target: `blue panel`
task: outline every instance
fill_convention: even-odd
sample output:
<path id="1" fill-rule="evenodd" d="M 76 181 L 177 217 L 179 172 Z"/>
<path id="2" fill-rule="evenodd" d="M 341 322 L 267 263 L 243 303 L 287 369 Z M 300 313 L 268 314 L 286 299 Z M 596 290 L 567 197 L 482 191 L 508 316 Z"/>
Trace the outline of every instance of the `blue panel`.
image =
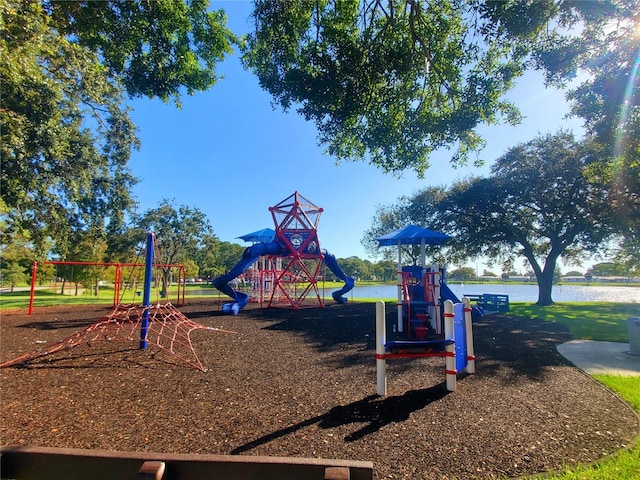
<path id="1" fill-rule="evenodd" d="M 467 364 L 466 334 L 464 312 L 464 304 L 460 303 L 454 304 L 454 336 L 455 342 L 456 364 L 456 369 L 459 373 L 463 371 Z"/>

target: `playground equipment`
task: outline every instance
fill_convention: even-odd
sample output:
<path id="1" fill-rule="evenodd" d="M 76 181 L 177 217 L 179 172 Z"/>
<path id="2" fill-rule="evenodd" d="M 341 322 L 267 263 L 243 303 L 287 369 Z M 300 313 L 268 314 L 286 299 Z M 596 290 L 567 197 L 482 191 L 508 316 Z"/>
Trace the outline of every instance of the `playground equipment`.
<path id="1" fill-rule="evenodd" d="M 260 258 L 265 261 L 260 271 L 259 281 L 261 289 L 268 285 L 267 307 L 276 306 L 280 298 L 296 310 L 306 306 L 324 307 L 323 299 L 319 292 L 317 283 L 321 267 L 323 263 L 340 279 L 346 283 L 342 288 L 332 293 L 332 297 L 337 303 L 344 304 L 348 299 L 343 296 L 355 286 L 355 280 L 344 273 L 333 255 L 321 248 L 317 231 L 320 218 L 323 209 L 316 206 L 296 191 L 278 204 L 269 208 L 276 228 L 272 241 L 258 241 L 245 250 L 242 257 L 230 271 L 214 279 L 213 284 L 216 288 L 233 299 L 233 302 L 225 303 L 222 308 L 222 312 L 236 314 L 245 307 L 249 300 L 249 295 L 233 288 L 230 283 L 248 270 Z M 264 234 L 268 236 L 269 232 L 265 229 L 256 233 Z M 246 238 L 252 238 L 250 233 Z"/>
<path id="2" fill-rule="evenodd" d="M 472 330 L 472 310 L 469 299 L 465 297 L 461 303 L 443 280 L 444 272 L 437 264 L 426 268 L 426 245 L 443 245 L 450 237 L 444 234 L 413 225 L 405 227 L 378 238 L 379 246 L 398 246 L 398 280 L 397 323 L 394 327 L 401 339 L 387 342 L 385 310 L 384 302 L 378 302 L 376 309 L 376 345 L 377 393 L 382 396 L 387 394 L 386 359 L 401 358 L 444 357 L 446 385 L 449 391 L 456 391 L 457 375 L 465 370 L 469 373 L 475 373 L 475 361 Z M 402 266 L 402 245 L 421 245 L 421 266 Z"/>
<path id="3" fill-rule="evenodd" d="M 192 331 L 200 329 L 230 333 L 234 333 L 196 323 L 186 317 L 170 303 L 160 304 L 158 299 L 155 304 L 151 304 L 151 289 L 153 269 L 160 266 L 154 263 L 155 244 L 153 233 L 148 233 L 146 242 L 143 305 L 131 304 L 118 304 L 113 311 L 85 329 L 47 347 L 30 352 L 0 364 L 0 368 L 21 364 L 51 354 L 83 344 L 91 344 L 100 340 L 118 340 L 139 341 L 140 350 L 146 349 L 149 345 L 165 351 L 200 370 L 205 371 L 193 347 L 190 337 Z"/>
<path id="4" fill-rule="evenodd" d="M 465 294 L 469 298 L 471 302 L 475 302 L 474 312 L 476 308 L 482 315 L 492 313 L 509 312 L 509 295 L 503 294 L 483 293 L 485 294 Z M 477 318 L 474 314 L 473 319 Z"/>
<path id="5" fill-rule="evenodd" d="M 426 245 L 441 245 L 451 238 L 447 235 L 414 225 L 409 225 L 378 238 L 378 242 L 379 246 L 393 246 L 397 245 L 398 255 L 397 266 L 398 264 L 398 304 L 397 302 L 398 310 L 397 326 L 398 332 L 404 332 L 404 326 L 403 301 L 405 298 L 405 292 L 408 292 L 404 286 L 409 277 L 403 275 L 402 268 L 402 245 L 420 245 L 421 251 L 421 267 L 425 268 L 426 252 Z"/>
<path id="6" fill-rule="evenodd" d="M 457 375 L 465 370 L 470 374 L 475 373 L 475 362 L 470 301 L 463 297 L 463 302 L 454 304 L 451 300 L 444 301 L 444 335 L 441 339 L 423 340 L 400 340 L 387 342 L 385 304 L 380 300 L 376 305 L 376 352 L 377 394 L 381 396 L 387 395 L 386 361 L 389 359 L 404 358 L 445 357 L 445 369 L 446 387 L 448 391 L 455 391 L 457 386 Z"/>
<path id="7" fill-rule="evenodd" d="M 441 276 L 437 265 L 427 269 L 416 266 L 406 266 L 402 268 L 400 273 L 402 277 L 401 285 L 402 297 L 398 307 L 401 309 L 402 321 L 397 331 L 408 331 L 408 337 L 423 340 L 428 337 L 439 337 L 442 332 L 442 321 L 441 300 L 452 299 L 448 297 L 442 297 Z"/>
<path id="8" fill-rule="evenodd" d="M 379 246 L 398 246 L 398 305 L 397 332 L 408 332 L 408 337 L 423 339 L 427 336 L 436 337 L 440 336 L 442 332 L 442 303 L 447 300 L 457 303 L 461 302 L 444 281 L 444 271 L 436 264 L 426 268 L 426 245 L 443 245 L 450 237 L 445 234 L 414 225 L 410 225 L 377 238 Z M 420 245 L 421 251 L 421 266 L 402 266 L 402 245 Z M 479 307 L 473 307 L 472 314 L 474 318 L 481 316 L 483 312 Z"/>
<path id="9" fill-rule="evenodd" d="M 400 287 L 401 293 L 398 301 L 399 315 L 398 331 L 407 332 L 408 338 L 424 339 L 428 337 L 437 338 L 441 335 L 443 327 L 442 306 L 444 301 L 450 300 L 455 304 L 462 302 L 448 286 L 444 280 L 445 274 L 444 269 L 435 264 L 428 267 L 410 266 L 402 266 L 400 273 L 401 278 Z M 478 300 L 478 296 L 466 297 L 471 301 L 477 301 L 471 308 L 472 319 L 476 320 L 485 314 L 484 303 Z M 491 309 L 496 301 L 494 297 L 504 297 L 494 295 L 489 297 L 487 305 Z M 507 298 L 507 311 L 508 309 L 508 296 Z"/>

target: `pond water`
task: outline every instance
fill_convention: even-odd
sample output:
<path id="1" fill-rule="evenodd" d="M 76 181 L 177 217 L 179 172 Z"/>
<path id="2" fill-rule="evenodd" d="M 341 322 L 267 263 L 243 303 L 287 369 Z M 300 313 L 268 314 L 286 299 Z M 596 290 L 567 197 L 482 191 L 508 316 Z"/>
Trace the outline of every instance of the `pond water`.
<path id="1" fill-rule="evenodd" d="M 557 302 L 575 302 L 602 301 L 624 303 L 640 303 L 640 287 L 635 286 L 565 285 L 554 285 L 552 292 L 552 299 Z M 506 284 L 447 284 L 453 292 L 459 298 L 465 295 L 475 295 L 487 293 L 509 295 L 510 302 L 536 302 L 538 298 L 538 285 Z M 376 285 L 374 286 L 357 286 L 347 295 L 351 298 L 397 298 L 397 287 L 392 285 Z"/>
<path id="2" fill-rule="evenodd" d="M 580 302 L 599 301 L 623 303 L 640 303 L 640 286 L 570 285 L 554 285 L 552 292 L 552 297 L 555 302 Z M 538 298 L 538 288 L 536 284 L 447 284 L 453 292 L 459 299 L 465 295 L 478 295 L 486 293 L 493 294 L 507 294 L 511 302 L 536 302 Z M 351 299 L 356 298 L 379 299 L 397 298 L 397 287 L 393 285 L 374 285 L 360 286 L 356 285 L 352 291 L 348 292 L 347 297 Z M 188 290 L 189 295 L 215 295 L 221 293 L 213 288 Z M 321 293 L 325 298 L 331 298 L 331 293 L 338 288 L 325 289 L 323 294 L 321 284 L 319 284 Z"/>

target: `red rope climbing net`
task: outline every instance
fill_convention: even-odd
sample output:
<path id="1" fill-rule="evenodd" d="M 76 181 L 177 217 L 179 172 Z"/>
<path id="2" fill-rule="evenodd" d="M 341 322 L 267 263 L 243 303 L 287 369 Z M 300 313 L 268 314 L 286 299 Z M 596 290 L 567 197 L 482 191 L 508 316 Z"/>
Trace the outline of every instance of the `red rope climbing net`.
<path id="1" fill-rule="evenodd" d="M 201 329 L 229 333 L 236 333 L 216 328 L 205 326 L 191 320 L 174 307 L 171 303 L 167 303 L 145 307 L 141 305 L 118 305 L 112 312 L 85 329 L 49 346 L 48 348 L 35 350 L 0 364 L 0 368 L 23 364 L 38 358 L 48 355 L 86 343 L 90 344 L 99 341 L 106 341 L 123 340 L 141 342 L 140 331 L 144 313 L 148 310 L 148 327 L 145 339 L 148 345 L 170 353 L 182 361 L 202 371 L 206 371 L 199 359 L 194 349 L 190 338 L 193 331 Z"/>

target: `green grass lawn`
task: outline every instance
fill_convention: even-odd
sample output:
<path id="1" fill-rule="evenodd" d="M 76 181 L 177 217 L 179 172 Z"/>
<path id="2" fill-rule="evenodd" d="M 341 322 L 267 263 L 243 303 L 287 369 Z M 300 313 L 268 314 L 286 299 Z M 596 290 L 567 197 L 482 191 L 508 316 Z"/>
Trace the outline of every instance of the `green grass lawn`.
<path id="1" fill-rule="evenodd" d="M 112 287 L 101 287 L 98 296 L 93 295 L 87 290 L 82 290 L 77 296 L 73 287 L 67 286 L 65 295 L 61 295 L 59 290 L 47 289 L 37 289 L 34 298 L 34 307 L 62 305 L 103 304 L 113 304 L 114 294 Z M 12 292 L 5 291 L 0 294 L 0 311 L 11 309 L 29 309 L 30 290 L 26 287 L 18 291 Z M 187 284 L 185 290 L 185 299 L 220 298 L 223 302 L 231 299 L 211 285 L 204 283 L 198 284 Z M 327 282 L 323 285 L 319 284 L 320 293 L 327 299 L 331 299 L 332 290 L 343 287 L 345 283 L 333 282 Z M 122 303 L 142 302 L 142 296 L 137 292 L 129 289 L 121 293 Z M 168 289 L 169 298 L 173 304 L 177 304 L 178 288 L 174 285 Z M 349 301 L 360 302 L 374 302 L 379 299 L 353 298 L 348 294 Z M 396 302 L 395 298 L 383 299 L 387 302 Z M 154 288 L 152 295 L 152 303 L 157 294 Z"/>
<path id="2" fill-rule="evenodd" d="M 34 307 L 65 305 L 110 304 L 114 303 L 114 293 L 113 288 L 109 286 L 101 287 L 98 295 L 91 294 L 88 289 L 81 289 L 77 295 L 73 286 L 67 286 L 64 295 L 60 294 L 60 288 L 55 290 L 51 288 L 37 289 L 34 296 Z M 13 293 L 5 291 L 0 294 L 0 310 L 29 308 L 30 290 L 22 289 Z M 227 298 L 211 285 L 203 284 L 186 285 L 185 292 L 185 298 L 205 298 L 221 296 Z M 141 289 L 134 290 L 128 289 L 120 292 L 121 303 L 131 303 L 142 302 L 142 294 Z M 178 297 L 178 287 L 174 285 L 168 289 L 169 299 L 175 304 Z M 153 302 L 158 294 L 155 288 L 151 295 Z"/>
<path id="3" fill-rule="evenodd" d="M 511 303 L 510 312 L 516 315 L 525 317 L 538 318 L 548 321 L 566 325 L 577 339 L 628 343 L 628 330 L 627 323 L 629 316 L 640 316 L 640 304 L 634 303 L 588 302 L 565 302 L 543 307 L 527 303 Z"/>
<path id="4" fill-rule="evenodd" d="M 47 290 L 37 290 L 34 296 L 34 307 L 39 307 L 59 305 L 76 305 L 99 304 L 108 304 L 113 303 L 113 290 L 109 288 L 103 288 L 100 292 L 98 296 L 92 295 L 87 292 L 83 292 L 76 295 L 70 287 L 65 295 L 61 295 L 59 291 Z M 22 290 L 13 292 L 3 292 L 0 295 L 0 310 L 17 309 L 26 309 L 29 307 L 30 295 L 30 290 Z"/>
<path id="5" fill-rule="evenodd" d="M 640 305 L 603 302 L 585 302 L 579 303 L 567 302 L 545 307 L 522 303 L 511 304 L 511 313 L 521 316 L 539 318 L 552 322 L 566 325 L 575 338 L 599 341 L 608 341 L 625 343 L 629 342 L 627 321 L 630 316 L 640 315 Z M 536 479 L 557 480 L 640 480 L 640 445 L 637 440 L 635 444 L 628 449 L 619 452 L 596 464 L 572 468 L 560 473 L 531 477 Z M 619 395 L 640 414 L 640 377 L 625 377 L 613 375 L 594 375 L 595 379 Z"/>

